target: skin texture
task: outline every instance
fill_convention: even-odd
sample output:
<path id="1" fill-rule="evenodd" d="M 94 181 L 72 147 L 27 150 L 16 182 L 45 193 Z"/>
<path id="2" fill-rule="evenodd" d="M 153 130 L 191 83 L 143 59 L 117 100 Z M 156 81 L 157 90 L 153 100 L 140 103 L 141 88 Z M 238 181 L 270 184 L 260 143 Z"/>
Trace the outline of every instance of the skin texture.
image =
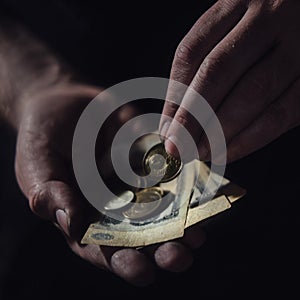
<path id="1" fill-rule="evenodd" d="M 206 99 L 216 113 L 223 129 L 227 145 L 227 161 L 232 162 L 245 156 L 266 145 L 287 131 L 300 124 L 300 58 L 298 54 L 300 49 L 300 23 L 299 18 L 300 2 L 291 0 L 268 0 L 264 1 L 252 0 L 220 0 L 203 15 L 199 19 L 179 44 L 173 61 L 170 78 L 185 84 L 196 91 Z M 166 102 L 162 113 L 175 119 L 189 130 L 197 144 L 200 158 L 206 161 L 210 160 L 210 147 L 208 140 L 200 126 L 185 109 L 170 102 Z M 166 149 L 170 154 L 177 155 L 174 144 L 180 143 L 180 130 L 173 120 L 170 125 L 163 116 L 160 125 L 161 134 L 167 138 Z M 198 104 L 184 94 L 179 95 L 177 91 L 170 85 L 167 95 L 167 100 L 177 99 L 192 109 Z M 220 152 L 213 163 L 218 163 L 225 154 Z M 209 129 L 211 125 L 208 115 L 204 126 Z M 214 147 L 218 148 L 218 141 L 214 141 Z"/>
<path id="2" fill-rule="evenodd" d="M 71 156 L 71 145 L 73 133 L 80 114 L 86 105 L 99 93 L 100 89 L 89 86 L 71 84 L 62 86 L 57 89 L 46 90 L 36 98 L 25 101 L 25 106 L 19 127 L 17 144 L 16 169 L 17 179 L 22 190 L 29 200 L 29 204 L 33 212 L 41 217 L 52 221 L 60 228 L 72 250 L 81 257 L 102 269 L 111 271 L 133 284 L 144 286 L 154 281 L 156 267 L 173 272 L 180 272 L 186 270 L 192 263 L 193 259 L 191 249 L 201 246 L 205 239 L 204 233 L 200 226 L 192 228 L 183 239 L 165 243 L 140 250 L 106 247 L 91 245 L 81 245 L 80 241 L 88 225 L 92 221 L 97 212 L 91 207 L 78 191 L 72 171 Z M 107 125 L 108 134 L 100 141 L 103 149 L 111 134 L 119 125 L 132 115 L 134 111 L 132 107 L 127 107 L 117 113 L 112 124 Z M 99 105 L 109 105 L 109 103 L 99 103 Z M 99 156 L 101 160 L 102 154 L 100 150 Z"/>
<path id="3" fill-rule="evenodd" d="M 102 269 L 112 272 L 132 284 L 140 286 L 148 285 L 155 280 L 155 272 L 158 268 L 173 272 L 181 272 L 186 270 L 193 262 L 192 250 L 201 246 L 205 239 L 205 235 L 201 226 L 193 226 L 182 239 L 144 248 L 139 250 L 108 247 L 102 247 L 94 245 L 82 245 L 80 241 L 90 222 L 94 221 L 98 214 L 83 197 L 79 190 L 74 177 L 71 160 L 73 134 L 77 121 L 86 105 L 100 92 L 101 88 L 82 83 L 78 80 L 69 67 L 64 65 L 47 47 L 33 37 L 22 27 L 9 20 L 0 20 L 0 61 L 1 65 L 0 80 L 0 117 L 11 125 L 17 132 L 17 145 L 15 163 L 16 176 L 20 187 L 28 199 L 31 210 L 40 217 L 50 221 L 61 231 L 70 247 L 75 253 L 87 261 Z M 97 158 L 100 162 L 106 151 L 106 145 L 110 143 L 117 128 L 131 117 L 137 113 L 136 108 L 129 106 L 117 111 L 111 118 L 112 122 L 107 124 L 97 146 Z M 101 105 L 110 105 L 110 101 L 104 101 Z"/>
<path id="4" fill-rule="evenodd" d="M 12 124 L 18 132 L 16 163 L 16 174 L 20 187 L 28 199 L 32 211 L 43 218 L 51 221 L 61 230 L 72 250 L 81 257 L 102 269 L 113 272 L 130 283 L 142 286 L 153 282 L 156 268 L 174 272 L 184 271 L 191 265 L 193 259 L 191 250 L 201 246 L 205 239 L 204 233 L 199 225 L 192 227 L 182 239 L 144 248 L 140 250 L 81 245 L 79 241 L 89 222 L 94 218 L 95 212 L 82 197 L 73 178 L 71 162 L 71 141 L 76 121 L 87 103 L 98 93 L 101 89 L 72 81 L 59 71 L 61 64 L 43 47 L 39 47 L 38 42 L 23 35 L 19 41 L 9 39 L 9 33 L 3 35 L 1 31 L 1 71 L 5 70 L 7 74 L 1 73 L 1 103 L 6 120 Z M 258 149 L 276 138 L 289 129 L 299 124 L 300 74 L 299 43 L 300 23 L 299 18 L 300 2 L 295 0 L 267 1 L 221 0 L 201 17 L 179 45 L 172 65 L 171 78 L 184 83 L 193 88 L 206 98 L 216 112 L 223 128 L 228 146 L 228 161 L 234 161 Z M 199 145 L 200 158 L 209 160 L 209 147 L 201 129 L 184 110 L 167 102 L 163 113 L 176 119 L 188 128 Z M 33 61 L 31 65 L 23 52 L 29 49 L 44 54 L 38 57 L 50 58 L 42 63 Z M 171 142 L 174 135 L 180 141 L 175 124 L 164 126 L 165 121 L 162 117 L 161 128 Z M 130 113 L 125 111 L 115 117 L 115 123 L 125 122 Z M 19 75 L 18 90 L 8 79 Z M 18 52 L 3 51 L 15 42 Z M 166 141 L 166 147 L 169 152 L 175 154 L 172 143 Z M 177 92 L 170 88 L 168 92 L 168 100 Z M 103 146 L 111 134 L 110 130 L 107 137 L 103 137 Z M 191 107 L 198 103 L 188 103 Z M 24 83 L 21 78 L 28 78 Z"/>

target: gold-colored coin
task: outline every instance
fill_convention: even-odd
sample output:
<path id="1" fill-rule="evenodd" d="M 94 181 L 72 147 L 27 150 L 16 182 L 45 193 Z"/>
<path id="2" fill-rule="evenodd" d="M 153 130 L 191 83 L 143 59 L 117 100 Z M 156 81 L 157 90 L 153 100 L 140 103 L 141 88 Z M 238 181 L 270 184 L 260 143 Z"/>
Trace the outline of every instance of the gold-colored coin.
<path id="1" fill-rule="evenodd" d="M 150 187 L 152 188 L 147 188 L 136 193 L 136 199 L 132 206 L 127 210 L 123 212 L 123 216 L 129 219 L 135 220 L 140 219 L 141 219 L 148 216 L 155 211 L 160 206 L 162 199 L 163 194 L 163 190 L 161 188 L 155 187 Z"/>
<path id="2" fill-rule="evenodd" d="M 160 182 L 167 182 L 173 179 L 178 176 L 182 168 L 182 162 L 168 154 L 165 149 L 163 143 L 161 143 L 156 145 L 147 152 L 144 159 L 144 167 L 146 174 L 151 174 L 154 180 L 161 178 Z"/>

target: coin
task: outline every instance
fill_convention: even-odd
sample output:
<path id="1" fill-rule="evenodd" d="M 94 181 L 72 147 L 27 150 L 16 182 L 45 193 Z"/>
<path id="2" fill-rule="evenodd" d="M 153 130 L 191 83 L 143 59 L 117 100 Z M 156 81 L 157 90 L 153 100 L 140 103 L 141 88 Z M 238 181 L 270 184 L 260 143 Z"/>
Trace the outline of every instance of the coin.
<path id="1" fill-rule="evenodd" d="M 182 167 L 182 162 L 168 154 L 165 149 L 163 143 L 159 143 L 150 149 L 146 154 L 144 160 L 144 169 L 147 174 L 152 176 L 153 180 L 161 178 L 160 182 L 166 182 L 170 181 L 180 174 Z"/>
<path id="2" fill-rule="evenodd" d="M 144 218 L 144 217 L 148 216 L 155 211 L 160 206 L 162 199 L 163 194 L 163 190 L 161 188 L 155 187 L 150 187 L 152 188 L 147 188 L 136 193 L 136 199 L 132 206 L 127 210 L 123 212 L 123 216 L 129 219 L 135 220 Z"/>
<path id="3" fill-rule="evenodd" d="M 117 198 L 117 196 L 109 201 L 105 206 L 105 210 L 116 210 L 126 206 L 127 205 L 134 200 L 135 196 L 135 195 L 132 191 L 128 190 L 121 193 Z"/>
<path id="4" fill-rule="evenodd" d="M 149 167 L 150 170 L 151 168 L 152 173 L 156 174 L 155 175 L 155 177 L 160 177 L 165 175 L 166 171 L 168 166 L 167 161 L 164 156 L 160 155 L 162 154 L 156 154 L 156 153 L 148 157 L 146 162 Z"/>

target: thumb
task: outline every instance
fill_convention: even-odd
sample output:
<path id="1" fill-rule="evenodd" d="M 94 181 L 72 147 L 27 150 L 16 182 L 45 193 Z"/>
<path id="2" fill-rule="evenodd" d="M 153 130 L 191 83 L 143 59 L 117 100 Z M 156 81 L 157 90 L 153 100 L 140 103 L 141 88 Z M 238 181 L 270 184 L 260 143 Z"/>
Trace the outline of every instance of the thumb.
<path id="1" fill-rule="evenodd" d="M 66 235 L 72 239 L 80 240 L 88 225 L 88 219 L 91 214 L 88 214 L 89 208 L 77 192 L 72 189 L 69 185 L 61 181 L 56 181 L 48 181 L 44 183 L 36 185 L 29 190 L 28 194 L 29 204 L 32 211 L 39 216 L 57 223 Z"/>

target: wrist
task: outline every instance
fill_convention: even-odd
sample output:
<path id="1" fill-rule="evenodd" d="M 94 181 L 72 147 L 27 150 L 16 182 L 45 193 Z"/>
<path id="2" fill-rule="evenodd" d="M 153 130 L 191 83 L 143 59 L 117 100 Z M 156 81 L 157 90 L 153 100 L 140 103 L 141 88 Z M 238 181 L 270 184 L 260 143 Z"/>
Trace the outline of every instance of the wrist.
<path id="1" fill-rule="evenodd" d="M 65 87 L 75 85 L 70 75 L 64 74 L 65 75 L 57 74 L 52 74 L 51 70 L 50 72 L 42 77 L 34 79 L 29 84 L 21 86 L 11 87 L 9 88 L 14 90 L 6 92 L 6 106 L 4 106 L 4 118 L 11 126 L 17 130 L 25 112 L 27 106 L 34 102 L 38 99 L 42 100 L 45 96 L 51 92 L 57 91 Z"/>
<path id="2" fill-rule="evenodd" d="M 42 93 L 46 90 L 73 81 L 75 72 L 55 55 L 49 47 L 30 33 L 27 29 L 13 20 L 9 19 L 0 19 L 0 111 L 0 116 L 14 127 L 18 126 L 25 102 L 29 101 L 34 95 Z"/>

